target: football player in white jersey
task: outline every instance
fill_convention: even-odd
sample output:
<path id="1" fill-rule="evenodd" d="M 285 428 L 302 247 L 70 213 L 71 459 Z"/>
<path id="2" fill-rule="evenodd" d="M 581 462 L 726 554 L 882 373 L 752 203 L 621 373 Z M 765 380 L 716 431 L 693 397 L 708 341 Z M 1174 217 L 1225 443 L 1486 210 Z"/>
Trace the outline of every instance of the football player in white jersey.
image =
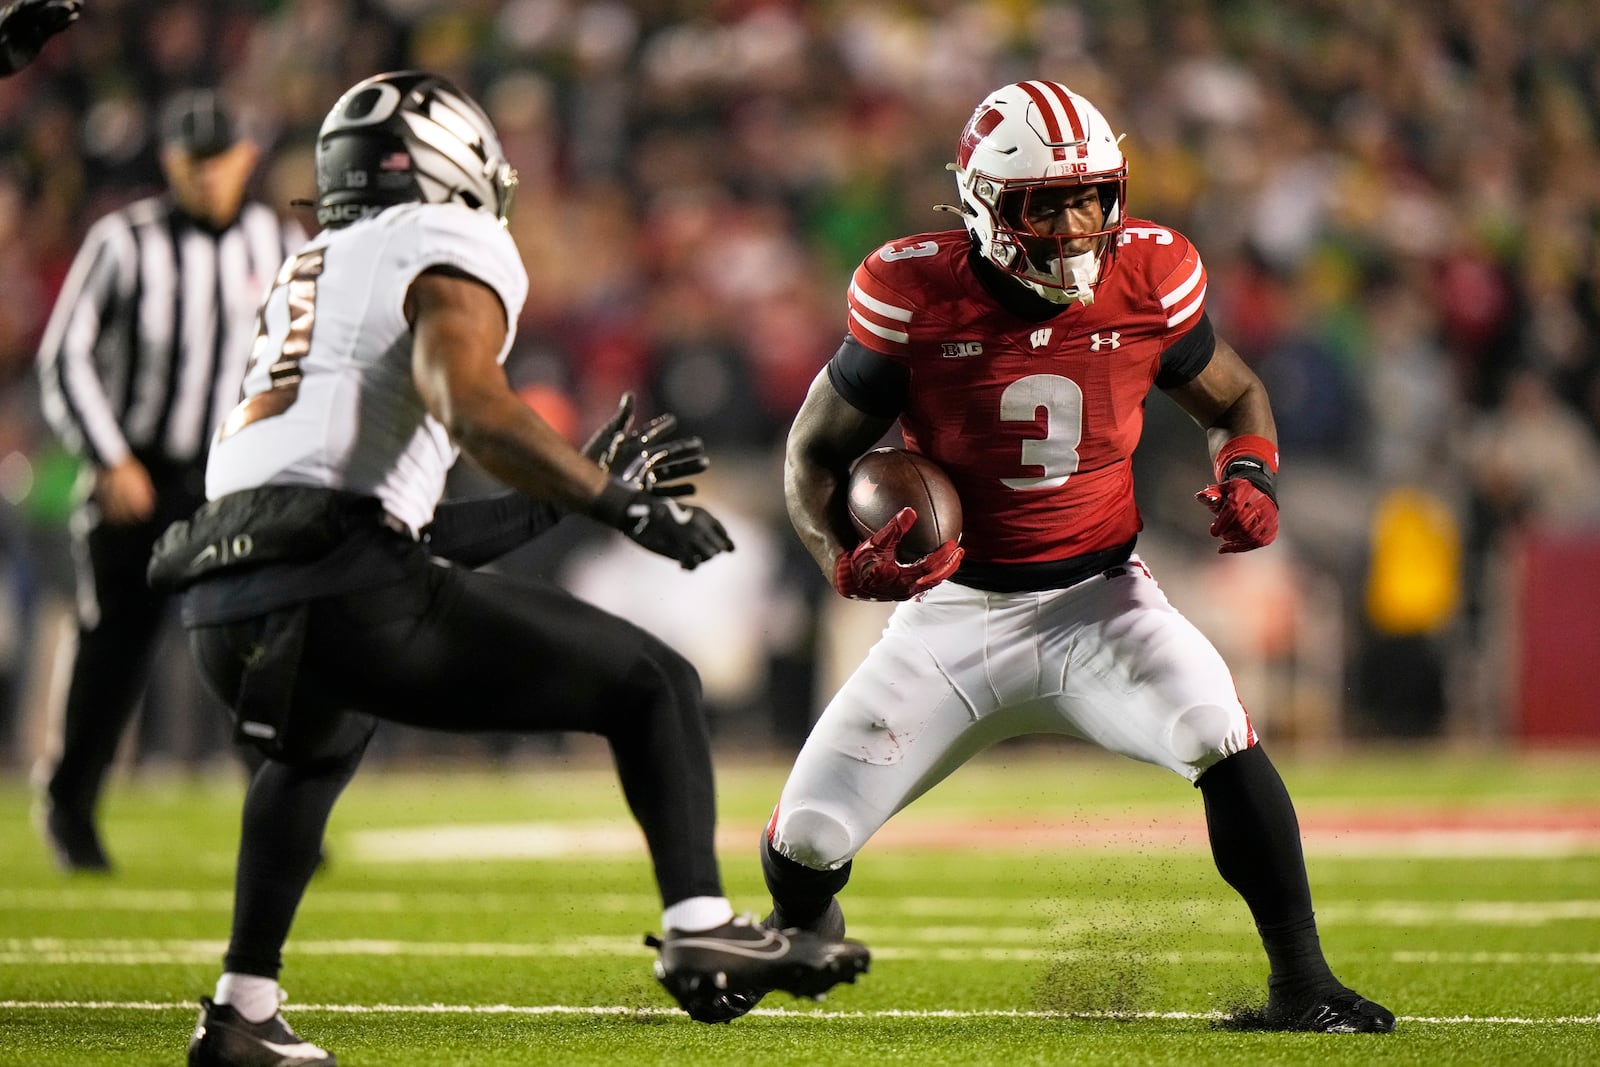
<path id="1" fill-rule="evenodd" d="M 1224 553 L 1266 547 L 1278 532 L 1276 424 L 1261 381 L 1214 332 L 1205 313 L 1206 272 L 1197 250 L 1176 230 L 1125 215 L 1126 162 L 1108 122 L 1088 100 L 1051 81 L 1005 85 L 979 103 L 958 143 L 955 169 L 963 227 L 894 240 L 867 256 L 850 283 L 846 340 L 813 384 L 787 440 L 785 481 L 790 514 L 801 539 L 842 596 L 901 602 L 878 643 L 821 714 L 784 787 L 761 848 L 776 922 L 841 937 L 845 927 L 837 899 L 857 853 L 891 816 L 989 744 L 1028 733 L 1064 733 L 1176 773 L 1199 787 L 1217 869 L 1250 907 L 1270 965 L 1266 1006 L 1236 1014 L 1226 1025 L 1274 1029 L 1380 1033 L 1394 1029 L 1394 1014 L 1341 984 L 1321 952 L 1295 812 L 1283 782 L 1260 745 L 1225 664 L 1207 639 L 1171 606 L 1134 549 L 1140 522 L 1130 471 L 1148 393 L 1158 386 L 1205 430 L 1217 481 L 1199 492 Z M 907 446 L 942 466 L 963 501 L 963 539 L 906 564 L 895 553 L 914 516 L 909 508 L 859 545 L 841 504 L 851 463 L 898 421 Z"/>
<path id="2" fill-rule="evenodd" d="M 724 1023 L 744 1012 L 740 990 L 773 987 L 813 997 L 867 969 L 863 945 L 735 919 L 714 855 L 714 785 L 698 673 L 684 658 L 645 631 L 555 588 L 471 570 L 575 511 L 617 528 L 644 547 L 692 568 L 734 546 L 708 512 L 676 502 L 706 461 L 698 440 L 673 440 L 661 419 L 633 432 L 630 400 L 580 453 L 510 390 L 502 366 L 528 286 L 518 253 L 503 224 L 515 179 L 484 111 L 443 79 L 416 71 L 367 78 L 344 94 L 324 121 L 317 143 L 318 219 L 325 229 L 285 262 L 264 304 L 241 402 L 217 432 L 207 467 L 207 505 L 168 531 L 151 560 L 151 583 L 181 589 L 192 649 L 209 682 L 234 711 L 237 731 L 269 755 L 245 797 L 232 934 L 214 995 L 205 999 L 189 1048 L 190 1065 L 333 1064 L 332 1055 L 295 1035 L 279 1012 L 281 951 L 318 856 L 326 820 L 380 719 L 454 731 L 587 731 L 610 742 L 626 799 L 647 840 L 664 908 L 656 976 L 695 1020 Z M 514 491 L 482 500 L 438 503 L 459 447 Z"/>

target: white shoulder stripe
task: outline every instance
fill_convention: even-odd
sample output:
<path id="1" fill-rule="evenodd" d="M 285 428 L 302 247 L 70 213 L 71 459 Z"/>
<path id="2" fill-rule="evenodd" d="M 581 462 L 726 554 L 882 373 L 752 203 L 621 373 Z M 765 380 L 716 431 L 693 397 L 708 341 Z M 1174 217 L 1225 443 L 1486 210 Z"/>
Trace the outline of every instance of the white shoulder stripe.
<path id="1" fill-rule="evenodd" d="M 1170 328 L 1178 325 L 1197 314 L 1204 303 L 1205 290 L 1204 286 L 1190 303 L 1171 314 L 1167 320 L 1167 326 Z"/>
<path id="2" fill-rule="evenodd" d="M 1200 284 L 1204 276 L 1203 264 L 1197 259 L 1193 271 L 1184 282 L 1171 292 L 1162 298 L 1160 302 L 1163 308 L 1170 308 L 1175 304 L 1184 299 L 1196 286 Z"/>
<path id="3" fill-rule="evenodd" d="M 909 309 L 889 304 L 864 292 L 853 279 L 850 286 L 850 293 L 851 297 L 868 309 L 886 318 L 904 322 L 910 322 L 913 312 Z"/>
<path id="4" fill-rule="evenodd" d="M 909 344 L 909 334 L 903 331 L 893 330 L 875 323 L 865 317 L 852 306 L 849 310 L 851 318 L 855 320 L 862 328 L 879 337 L 902 344 Z"/>

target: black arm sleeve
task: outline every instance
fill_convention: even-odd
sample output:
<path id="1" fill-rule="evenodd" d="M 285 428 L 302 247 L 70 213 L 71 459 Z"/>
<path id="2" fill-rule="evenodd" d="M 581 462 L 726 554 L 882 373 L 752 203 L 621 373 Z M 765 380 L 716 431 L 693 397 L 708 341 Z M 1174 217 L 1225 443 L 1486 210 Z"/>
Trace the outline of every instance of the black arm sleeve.
<path id="1" fill-rule="evenodd" d="M 519 547 L 555 524 L 565 512 L 551 503 L 535 500 L 519 492 L 512 491 L 485 497 L 441 502 L 435 509 L 434 520 L 421 532 L 430 554 L 474 568 L 492 561 Z"/>
<path id="2" fill-rule="evenodd" d="M 1155 384 L 1161 389 L 1172 389 L 1183 385 L 1197 377 L 1209 363 L 1215 351 L 1216 343 L 1215 333 L 1207 315 L 1202 312 L 1202 317 L 1190 330 L 1164 350 Z"/>
<path id="3" fill-rule="evenodd" d="M 903 410 L 909 394 L 909 369 L 873 351 L 847 335 L 827 366 L 830 381 L 840 396 L 853 406 L 872 415 L 893 418 Z"/>

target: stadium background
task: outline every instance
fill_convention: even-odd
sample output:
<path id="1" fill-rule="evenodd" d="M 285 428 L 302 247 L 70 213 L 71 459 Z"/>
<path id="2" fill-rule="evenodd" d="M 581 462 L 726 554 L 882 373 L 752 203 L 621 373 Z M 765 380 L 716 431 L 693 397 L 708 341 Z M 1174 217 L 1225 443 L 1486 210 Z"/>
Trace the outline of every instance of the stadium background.
<path id="1" fill-rule="evenodd" d="M 90 0 L 84 18 L 0 92 L 0 772 L 21 777 L 39 753 L 71 637 L 66 515 L 74 469 L 42 428 L 32 367 L 39 333 L 78 241 L 99 214 L 159 187 L 150 134 L 155 108 L 173 90 L 220 85 L 266 151 L 255 189 L 275 206 L 312 194 L 311 138 L 339 91 L 378 69 L 425 66 L 470 87 L 490 110 L 522 179 L 511 222 L 533 284 L 508 372 L 530 402 L 578 439 L 630 388 L 707 439 L 716 464 L 702 495 L 728 522 L 741 551 L 689 576 L 578 521 L 503 565 L 550 576 L 662 633 L 702 667 L 721 744 L 792 751 L 824 696 L 874 636 L 883 611 L 834 598 L 789 531 L 780 496 L 780 441 L 810 379 L 843 335 L 843 287 L 855 263 L 884 239 L 954 223 L 931 208 L 954 198 L 946 163 L 972 104 L 1005 81 L 1049 76 L 1087 95 L 1126 136 L 1131 212 L 1183 230 L 1206 256 L 1212 321 L 1268 382 L 1282 434 L 1284 534 L 1268 551 L 1217 557 L 1192 494 L 1208 479 L 1200 435 L 1171 404 L 1156 398 L 1139 458 L 1144 552 L 1173 598 L 1223 649 L 1265 737 L 1310 753 L 1364 739 L 1527 744 L 1600 738 L 1600 702 L 1583 675 L 1600 633 L 1589 606 L 1600 600 L 1600 10 L 1585 0 L 1471 0 L 1404 6 L 1374 0 L 887 3 L 328 0 L 253 3 Z M 126 760 L 144 767 L 209 761 L 223 735 L 174 640 Z M 444 739 L 386 730 L 376 760 L 499 759 L 551 743 Z M 462 469 L 452 492 L 482 489 L 481 477 Z"/>

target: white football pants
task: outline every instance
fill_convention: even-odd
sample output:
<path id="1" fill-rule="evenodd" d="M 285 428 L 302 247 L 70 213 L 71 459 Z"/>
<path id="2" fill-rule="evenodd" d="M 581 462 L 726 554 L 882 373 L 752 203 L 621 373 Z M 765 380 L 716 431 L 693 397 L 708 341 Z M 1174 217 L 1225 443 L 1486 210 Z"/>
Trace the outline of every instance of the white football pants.
<path id="1" fill-rule="evenodd" d="M 768 829 L 778 852 L 812 869 L 835 869 L 852 858 L 890 817 L 982 750 L 1001 740 L 1033 733 L 1067 734 L 1195 780 L 1212 764 L 1255 743 L 1255 736 L 1226 665 L 1208 639 L 1174 608 L 1137 556 L 1125 566 L 1057 591 L 990 593 L 947 582 L 896 608 L 878 642 L 823 712 L 796 760 Z"/>

